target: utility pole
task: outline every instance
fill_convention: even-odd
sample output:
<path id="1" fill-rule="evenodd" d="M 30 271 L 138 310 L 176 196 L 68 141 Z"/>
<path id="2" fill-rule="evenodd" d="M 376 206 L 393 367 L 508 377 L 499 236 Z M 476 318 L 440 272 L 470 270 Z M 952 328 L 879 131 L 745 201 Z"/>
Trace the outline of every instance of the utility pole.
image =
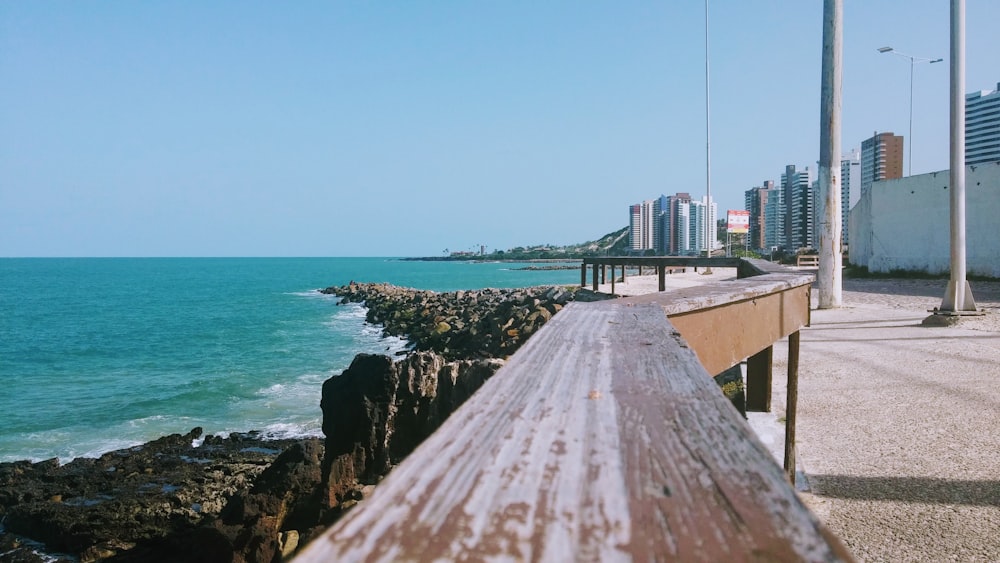
<path id="1" fill-rule="evenodd" d="M 965 0 L 951 0 L 950 71 L 950 249 L 951 256 L 950 279 L 939 311 L 958 315 L 964 311 L 976 311 L 976 305 L 966 275 L 965 152 Z"/>
<path id="2" fill-rule="evenodd" d="M 819 309 L 836 308 L 842 306 L 842 258 L 841 254 L 842 218 L 840 154 L 841 150 L 842 32 L 842 0 L 824 0 L 821 83 L 819 185 L 820 195 L 819 200 L 822 204 L 818 280 Z"/>

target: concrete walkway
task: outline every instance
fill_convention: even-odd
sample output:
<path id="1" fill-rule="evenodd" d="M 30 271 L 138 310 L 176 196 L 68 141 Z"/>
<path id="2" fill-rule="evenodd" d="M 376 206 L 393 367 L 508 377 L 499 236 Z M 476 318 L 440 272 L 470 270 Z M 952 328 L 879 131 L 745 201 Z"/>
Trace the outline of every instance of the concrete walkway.
<path id="1" fill-rule="evenodd" d="M 844 308 L 816 311 L 815 291 L 811 326 L 801 332 L 797 443 L 801 497 L 861 561 L 1000 561 L 1000 282 L 972 282 L 974 296 L 987 315 L 963 320 L 958 326 L 930 327 L 920 324 L 943 297 L 946 280 L 844 280 Z M 787 340 L 774 344 L 773 413 L 750 413 L 750 423 L 781 460 L 787 365 Z M 616 285 L 616 293 L 629 295 L 657 291 L 655 276 L 642 276 Z M 714 276 L 685 275 L 667 276 L 668 288 L 697 284 L 710 278 L 725 279 L 736 272 L 717 271 Z"/>
<path id="2" fill-rule="evenodd" d="M 812 326 L 801 333 L 797 442 L 798 461 L 807 478 L 810 492 L 802 494 L 809 506 L 861 561 L 1000 561 L 1000 335 L 996 312 L 956 327 L 922 327 L 928 309 L 940 304 L 945 286 L 940 282 L 865 280 L 845 283 L 845 308 L 813 311 Z M 784 416 L 787 342 L 775 345 L 774 387 L 775 418 Z M 977 294 L 978 305 L 997 311 L 996 292 Z"/>

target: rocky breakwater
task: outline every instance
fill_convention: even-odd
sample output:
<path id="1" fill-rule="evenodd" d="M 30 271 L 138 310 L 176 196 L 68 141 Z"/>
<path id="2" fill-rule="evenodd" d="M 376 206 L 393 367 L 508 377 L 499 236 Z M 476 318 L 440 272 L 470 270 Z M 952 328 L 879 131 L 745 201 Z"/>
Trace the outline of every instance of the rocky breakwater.
<path id="1" fill-rule="evenodd" d="M 386 335 L 403 336 L 410 340 L 416 350 L 433 351 L 448 359 L 499 358 L 509 356 L 531 335 L 569 302 L 575 299 L 579 292 L 563 287 L 538 287 L 515 289 L 487 289 L 441 293 L 382 284 L 352 284 L 346 286 L 330 287 L 321 292 L 340 296 L 344 302 L 364 303 L 368 311 L 366 320 L 370 323 L 382 325 Z"/>
<path id="2" fill-rule="evenodd" d="M 512 289 L 488 289 L 442 293 L 405 288 L 386 284 L 352 284 L 321 290 L 341 297 L 341 303 L 356 302 L 366 305 L 368 323 L 381 325 L 386 334 L 406 337 L 414 348 L 402 358 L 365 354 L 357 355 L 348 369 L 324 382 L 322 397 L 323 430 L 326 437 L 322 487 L 326 508 L 331 515 L 355 505 L 395 465 L 438 428 L 440 424 L 502 366 L 504 357 L 509 356 L 529 337 L 578 295 L 574 291 L 559 287 Z"/>
<path id="3" fill-rule="evenodd" d="M 321 530 L 319 492 L 322 445 L 320 439 L 294 440 L 267 440 L 256 433 L 201 437 L 200 427 L 188 433 L 167 436 L 137 447 L 111 452 L 97 458 L 78 458 L 60 466 L 57 459 L 35 463 L 25 461 L 0 464 L 0 561 L 97 561 L 111 558 L 117 561 L 271 561 L 294 551 L 300 535 L 308 536 L 310 529 Z"/>

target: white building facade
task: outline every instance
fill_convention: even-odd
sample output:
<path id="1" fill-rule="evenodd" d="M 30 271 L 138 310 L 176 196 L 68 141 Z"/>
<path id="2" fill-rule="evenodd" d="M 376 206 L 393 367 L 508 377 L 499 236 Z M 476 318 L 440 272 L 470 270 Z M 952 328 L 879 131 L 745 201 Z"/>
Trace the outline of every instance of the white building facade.
<path id="1" fill-rule="evenodd" d="M 943 274 L 950 272 L 950 179 L 948 170 L 874 183 L 852 210 L 850 216 L 851 243 L 848 249 L 851 264 L 867 267 L 871 272 L 888 272 L 899 270 Z M 969 274 L 1000 277 L 1000 239 L 996 234 L 996 219 L 1000 214 L 1000 161 L 966 166 L 966 266 Z"/>
<path id="2" fill-rule="evenodd" d="M 655 248 L 655 235 L 657 230 L 655 227 L 655 219 L 656 217 L 654 200 L 648 200 L 638 204 L 634 204 L 630 206 L 630 249 L 634 251 L 643 251 Z"/>

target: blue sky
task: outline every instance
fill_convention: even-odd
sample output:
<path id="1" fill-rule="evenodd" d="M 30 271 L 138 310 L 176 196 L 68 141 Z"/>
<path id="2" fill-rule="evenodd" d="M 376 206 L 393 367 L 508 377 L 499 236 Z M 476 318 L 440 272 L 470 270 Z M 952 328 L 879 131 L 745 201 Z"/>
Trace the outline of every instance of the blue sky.
<path id="1" fill-rule="evenodd" d="M 539 243 L 568 244 L 595 238 L 627 225 L 628 204 L 684 190 L 700 197 L 705 189 L 704 3 L 700 2 L 519 2 L 426 1 L 422 2 L 20 2 L 0 0 L 0 256 L 418 256 L 479 247 L 498 249 Z M 818 154 L 822 1 L 712 1 L 710 7 L 712 191 L 722 209 L 743 207 L 743 191 L 768 179 L 778 180 L 786 164 L 815 166 Z M 845 1 L 843 143 L 845 152 L 876 130 L 908 134 L 909 61 L 875 51 L 885 44 L 917 57 L 945 57 L 946 63 L 916 65 L 914 77 L 913 174 L 948 167 L 949 1 L 943 0 Z M 967 0 L 967 91 L 994 89 L 1000 80 L 1000 1 Z"/>

